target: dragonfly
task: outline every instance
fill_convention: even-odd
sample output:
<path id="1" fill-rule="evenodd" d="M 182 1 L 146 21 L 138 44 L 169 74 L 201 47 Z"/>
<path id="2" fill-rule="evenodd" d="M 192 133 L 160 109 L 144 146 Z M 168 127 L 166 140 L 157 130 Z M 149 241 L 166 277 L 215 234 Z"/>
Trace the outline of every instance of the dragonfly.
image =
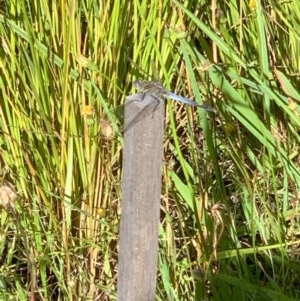
<path id="1" fill-rule="evenodd" d="M 167 90 L 160 82 L 156 81 L 150 81 L 138 79 L 133 84 L 134 87 L 141 93 L 148 93 L 159 99 L 166 98 L 172 99 L 183 103 L 191 105 L 195 107 L 198 107 L 210 112 L 216 112 L 216 109 L 209 105 L 205 104 L 201 105 L 190 99 L 183 97 L 172 92 Z"/>
<path id="2" fill-rule="evenodd" d="M 167 90 L 159 81 L 150 81 L 139 79 L 133 83 L 134 88 L 136 88 L 140 94 L 148 94 L 152 95 L 154 99 L 160 101 L 164 98 L 172 99 L 180 102 L 186 104 L 196 107 L 198 107 L 210 112 L 216 112 L 216 109 L 211 106 L 205 104 L 201 105 L 190 99 L 183 97 L 172 92 Z M 125 132 L 133 125 L 142 120 L 143 120 L 144 116 L 154 112 L 158 106 L 153 103 L 148 105 L 135 115 L 130 117 L 125 127 L 120 131 Z M 121 120 L 124 118 L 124 106 L 122 105 L 114 110 L 118 119 Z M 143 101 L 144 97 L 136 99 L 136 95 L 132 95 L 127 98 L 127 104 L 137 101 Z"/>

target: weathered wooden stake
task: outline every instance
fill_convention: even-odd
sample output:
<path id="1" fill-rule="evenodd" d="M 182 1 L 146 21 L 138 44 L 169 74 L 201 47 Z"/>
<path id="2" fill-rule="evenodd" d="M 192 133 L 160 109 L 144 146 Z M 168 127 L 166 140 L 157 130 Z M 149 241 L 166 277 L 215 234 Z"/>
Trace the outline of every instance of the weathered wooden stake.
<path id="1" fill-rule="evenodd" d="M 136 94 L 127 98 L 127 105 L 125 105 L 125 126 L 123 160 L 122 198 L 118 274 L 117 301 L 154 301 L 157 273 L 158 237 L 162 171 L 163 139 L 164 109 L 164 101 L 159 101 L 149 94 Z"/>

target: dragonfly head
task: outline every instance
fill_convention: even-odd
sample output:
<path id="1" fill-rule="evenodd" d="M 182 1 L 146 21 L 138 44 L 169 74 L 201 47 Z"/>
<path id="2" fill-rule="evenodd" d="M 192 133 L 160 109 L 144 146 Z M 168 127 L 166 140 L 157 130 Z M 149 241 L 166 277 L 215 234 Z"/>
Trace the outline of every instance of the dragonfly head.
<path id="1" fill-rule="evenodd" d="M 146 86 L 149 85 L 149 82 L 144 80 L 138 79 L 134 81 L 133 84 L 134 88 L 136 88 L 138 90 L 144 90 L 148 87 Z"/>

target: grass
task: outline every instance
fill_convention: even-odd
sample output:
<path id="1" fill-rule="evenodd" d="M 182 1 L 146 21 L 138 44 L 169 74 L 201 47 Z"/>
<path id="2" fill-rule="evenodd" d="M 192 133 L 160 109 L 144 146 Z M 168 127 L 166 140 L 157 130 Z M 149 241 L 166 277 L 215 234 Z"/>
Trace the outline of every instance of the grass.
<path id="1" fill-rule="evenodd" d="M 114 300 L 116 295 L 118 230 L 119 226 L 122 140 L 119 123 L 113 111 L 131 91 L 131 84 L 135 78 L 160 78 L 166 87 L 201 102 L 213 102 L 219 112 L 215 115 L 169 102 L 166 119 L 158 284 L 156 300 L 296 300 L 300 298 L 298 275 L 300 270 L 299 259 L 299 120 L 299 1 L 251 1 L 247 2 L 225 1 L 221 3 L 202 1 L 100 1 L 63 2 L 1 1 L 0 8 L 1 47 L 0 52 L 0 113 L 1 179 L 0 300 Z"/>

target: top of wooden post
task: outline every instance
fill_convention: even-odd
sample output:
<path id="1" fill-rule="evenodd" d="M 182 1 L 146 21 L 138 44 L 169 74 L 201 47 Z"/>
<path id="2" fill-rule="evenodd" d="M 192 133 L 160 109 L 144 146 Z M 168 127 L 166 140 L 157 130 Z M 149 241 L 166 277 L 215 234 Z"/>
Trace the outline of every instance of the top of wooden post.
<path id="1" fill-rule="evenodd" d="M 160 203 L 162 170 L 163 144 L 164 103 L 151 95 L 141 93 L 128 97 L 125 107 L 125 114 L 123 164 L 122 191 L 121 218 L 118 275 L 118 286 L 117 301 L 155 301 L 156 276 L 157 272 L 158 238 Z"/>

